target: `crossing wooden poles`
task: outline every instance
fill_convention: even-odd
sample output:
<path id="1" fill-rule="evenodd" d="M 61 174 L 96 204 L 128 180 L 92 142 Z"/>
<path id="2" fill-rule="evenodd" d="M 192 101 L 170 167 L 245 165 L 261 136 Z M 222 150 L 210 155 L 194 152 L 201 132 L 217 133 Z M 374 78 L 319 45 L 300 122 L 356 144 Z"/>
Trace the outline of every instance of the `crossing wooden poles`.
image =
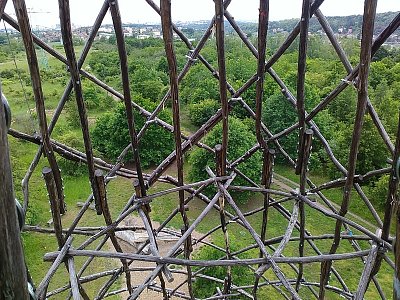
<path id="1" fill-rule="evenodd" d="M 246 33 L 242 26 L 228 10 L 231 0 L 208 1 L 214 13 L 199 40 L 191 41 L 178 24 L 172 22 L 171 0 L 162 0 L 159 7 L 151 0 L 145 1 L 161 18 L 164 48 L 169 68 L 169 89 L 151 112 L 131 99 L 127 52 L 120 9 L 116 0 L 105 0 L 96 19 L 79 59 L 75 57 L 68 0 L 59 0 L 65 55 L 58 52 L 30 31 L 24 0 L 13 0 L 19 23 L 3 12 L 6 1 L 0 1 L 0 16 L 22 34 L 30 67 L 42 136 L 32 136 L 14 129 L 8 131 L 11 136 L 38 145 L 38 150 L 24 179 L 24 207 L 29 208 L 28 184 L 43 152 L 48 157 L 50 167 L 42 170 L 47 187 L 54 227 L 27 226 L 25 230 L 55 235 L 59 251 L 48 253 L 44 258 L 55 261 L 40 284 L 37 293 L 39 299 L 52 298 L 66 290 L 73 299 L 89 299 L 82 286 L 103 278 L 96 296 L 98 300 L 125 292 L 129 293 L 128 299 L 136 299 L 147 289 L 161 294 L 164 299 L 175 297 L 186 299 L 196 299 L 193 281 L 207 280 L 218 286 L 207 300 L 239 298 L 255 299 L 270 288 L 283 299 L 299 299 L 303 293 L 312 298 L 328 297 L 333 293 L 349 299 L 362 299 L 372 279 L 378 297 L 388 299 L 377 273 L 383 263 L 394 270 L 394 291 L 400 282 L 399 247 L 394 247 L 394 237 L 390 236 L 390 221 L 393 214 L 399 219 L 398 198 L 398 166 L 400 146 L 400 133 L 394 145 L 369 98 L 367 91 L 370 58 L 400 25 L 400 13 L 395 17 L 372 43 L 372 37 L 376 0 L 365 1 L 360 64 L 353 68 L 327 20 L 319 9 L 324 0 L 304 0 L 300 19 L 278 49 L 267 58 L 267 41 L 269 0 L 260 0 L 257 45 Z M 125 103 L 130 141 L 114 163 L 93 156 L 91 149 L 89 130 L 80 81 L 81 75 Z M 307 101 L 305 90 L 308 24 L 312 15 L 316 16 L 345 69 L 342 81 L 308 113 L 305 109 Z M 182 133 L 179 85 L 196 63 L 201 63 L 218 83 L 221 108 L 193 133 L 188 135 Z M 358 104 L 348 164 L 344 167 L 314 118 L 331 103 L 350 83 L 358 89 Z M 51 160 L 55 152 L 67 159 L 88 164 L 92 192 L 66 229 L 61 219 L 57 169 Z M 85 70 L 83 65 L 104 18 L 110 8 L 121 67 L 121 92 Z M 34 43 L 68 67 L 69 80 L 50 123 L 47 123 Z M 367 110 L 392 156 L 387 166 L 358 175 L 355 170 L 364 114 Z M 284 98 L 298 115 L 298 122 L 278 132 L 272 132 L 263 120 L 264 76 L 271 76 Z M 139 157 L 140 141 L 152 123 L 175 135 L 175 150 L 162 162 L 147 174 L 142 170 Z M 85 146 L 85 153 L 49 138 L 72 90 L 76 93 Z M 239 87 L 228 79 L 225 40 L 228 22 L 254 59 L 254 75 Z M 234 106 L 242 106 L 247 117 L 254 119 L 257 142 L 238 156 L 228 160 L 229 129 L 228 117 Z M 343 176 L 323 183 L 314 184 L 307 171 L 313 135 L 329 159 Z M 199 147 L 216 157 L 216 171 L 206 168 L 210 178 L 201 181 L 186 182 L 183 158 L 194 147 Z M 299 36 L 299 50 L 297 76 L 297 91 L 293 92 L 274 66 Z M 117 175 L 134 181 L 134 186 L 117 217 L 111 216 L 106 186 Z M 389 186 L 383 222 L 364 190 L 365 181 L 390 173 Z M 8 171 L 1 173 L 0 189 L 6 185 L 7 215 L 11 211 L 13 199 L 6 145 L 3 141 L 7 131 L 1 125 L 0 139 L 2 152 L 0 167 Z M 157 228 L 151 218 L 152 202 L 175 194 L 178 203 Z M 331 263 L 337 259 L 362 265 L 358 288 L 352 290 L 346 279 Z M 283 188 L 285 178 L 273 172 L 274 156 L 281 153 L 290 166 L 297 167 L 298 184 L 286 182 L 291 186 Z M 138 230 L 147 234 L 144 242 L 132 253 L 124 252 L 116 233 Z M 336 223 L 335 232 L 313 234 L 307 226 L 309 210 Z M 370 224 L 348 212 L 353 186 L 375 223 Z M 259 193 L 261 202 L 247 211 L 235 201 L 230 191 Z M 241 170 L 241 166 L 260 151 L 263 155 L 263 166 L 259 171 L 261 183 Z M 78 224 L 87 214 L 94 197 L 96 212 L 104 214 L 104 225 L 85 227 Z M 69 283 L 47 292 L 49 282 L 63 261 L 69 274 Z M 298 128 L 300 133 L 298 159 L 291 157 L 281 140 Z M 85 274 L 97 256 L 115 260 L 120 265 L 94 274 Z M 254 240 L 233 252 L 231 230 L 239 227 Z M 221 254 L 218 260 L 198 260 L 191 251 L 201 245 L 206 245 Z M 238 285 L 232 271 L 237 267 L 245 268 L 256 276 L 249 285 Z M 222 123 L 222 145 L 208 145 L 202 140 L 218 123 Z M 221 221 L 197 237 L 193 232 L 215 212 Z M 341 210 L 324 194 L 327 190 L 344 187 Z M 320 282 L 310 279 L 304 265 L 310 263 L 322 264 Z M 161 254 L 158 239 L 163 233 L 175 238 L 167 253 Z M 277 236 L 270 228 L 270 217 L 273 213 L 286 225 Z M 160 119 L 158 115 L 170 99 L 173 119 L 171 124 Z M 187 49 L 186 61 L 178 71 L 179 52 L 174 48 L 179 39 Z M 202 51 L 210 38 L 216 45 L 215 61 L 209 60 Z M 144 224 L 130 227 L 121 223 L 134 212 Z M 133 149 L 135 170 L 122 166 L 129 149 Z M 204 272 L 209 267 L 223 267 L 227 278 L 210 275 Z M 191 206 L 195 198 L 205 204 L 205 208 L 192 218 Z M 137 130 L 133 117 L 134 109 L 147 119 L 144 126 Z M 350 243 L 353 252 L 339 252 L 339 243 Z M 146 272 L 142 282 L 135 283 L 130 279 L 139 272 Z M 218 245 L 212 238 L 222 230 L 224 245 Z M 114 283 L 124 274 L 126 280 L 121 288 L 113 289 Z M 322 253 L 319 243 L 332 244 L 330 253 Z M 212 184 L 218 188 L 213 196 L 203 191 Z M 236 176 L 244 179 L 245 185 L 231 185 Z M 177 164 L 177 177 L 169 175 L 169 167 Z M 183 228 L 172 228 L 178 214 Z M 83 239 L 77 247 L 72 242 L 74 234 Z M 331 285 L 328 280 L 330 272 L 339 284 Z M 299 254 L 289 255 L 284 250 L 297 248 Z M 247 98 L 247 92 L 255 88 L 255 99 Z M 395 262 L 387 255 L 386 251 L 395 251 Z M 253 219 L 263 220 L 261 226 L 254 227 Z M 138 261 L 150 263 L 146 267 L 135 265 Z M 400 240 L 400 221 L 396 235 Z M 275 174 L 278 182 L 274 186 L 272 179 Z M 273 271 L 274 279 L 264 272 Z M 144 248 L 149 247 L 149 255 L 143 253 Z M 86 257 L 81 266 L 79 256 Z M 252 258 L 240 258 L 253 253 Z M 0 214 L 0 223 L 6 219 Z M 156 185 L 157 191 L 149 189 Z"/>
<path id="2" fill-rule="evenodd" d="M 182 186 L 184 183 L 183 164 L 182 141 L 181 136 L 180 113 L 180 107 L 178 85 L 178 79 L 176 55 L 174 49 L 171 10 L 171 0 L 162 0 L 160 4 L 162 27 L 165 50 L 169 67 L 170 89 L 170 93 L 172 104 L 173 121 L 175 145 L 176 161 L 178 180 L 178 186 Z M 178 191 L 179 197 L 179 210 L 183 221 L 182 233 L 186 232 L 189 227 L 189 220 L 186 211 L 184 190 Z M 192 251 L 192 245 L 191 236 L 190 234 L 184 244 L 184 254 L 185 258 L 189 259 Z M 194 298 L 192 283 L 192 272 L 190 267 L 188 265 L 187 270 L 188 279 L 187 281 L 189 294 L 191 298 Z"/>
<path id="3" fill-rule="evenodd" d="M 57 198 L 60 203 L 59 208 L 62 215 L 66 210 L 61 173 L 59 168 L 53 151 L 50 143 L 50 139 L 47 124 L 43 93 L 39 68 L 36 52 L 31 32 L 27 9 L 24 0 L 14 0 L 14 6 L 19 24 L 20 30 L 24 43 L 31 77 L 31 81 L 35 100 L 42 140 L 43 150 L 46 157 L 53 172 L 58 196 Z"/>
<path id="4" fill-rule="evenodd" d="M 373 32 L 376 10 L 377 0 L 366 0 L 364 4 L 364 13 L 362 34 L 360 60 L 360 64 L 357 91 L 358 89 L 358 98 L 356 114 L 348 163 L 348 169 L 346 181 L 344 188 L 342 204 L 339 213 L 340 216 L 345 216 L 348 210 L 350 199 L 350 193 L 353 186 L 358 152 L 365 113 L 367 105 L 368 93 L 368 80 L 369 68 L 371 60 L 372 44 Z M 325 295 L 325 291 L 324 286 L 328 281 L 330 270 L 332 263 L 328 261 L 323 263 L 321 267 L 320 294 L 319 295 L 320 299 L 323 299 Z M 335 237 L 329 253 L 334 254 L 338 248 L 340 243 L 340 235 L 343 222 L 341 220 L 337 220 L 335 230 Z"/>

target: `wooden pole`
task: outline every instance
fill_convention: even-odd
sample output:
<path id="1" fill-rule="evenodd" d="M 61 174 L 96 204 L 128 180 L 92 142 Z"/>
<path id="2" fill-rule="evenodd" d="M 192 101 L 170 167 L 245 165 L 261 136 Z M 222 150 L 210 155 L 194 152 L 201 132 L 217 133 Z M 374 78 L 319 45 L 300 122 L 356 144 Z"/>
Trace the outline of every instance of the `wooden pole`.
<path id="1" fill-rule="evenodd" d="M 170 92 L 172 104 L 175 147 L 177 171 L 178 173 L 178 185 L 181 186 L 184 184 L 183 179 L 183 160 L 180 118 L 180 108 L 179 95 L 177 65 L 176 57 L 173 40 L 173 31 L 171 12 L 171 0 L 161 0 L 160 4 L 162 27 L 165 51 L 166 53 L 169 69 L 170 87 Z M 189 226 L 189 219 L 186 212 L 184 190 L 178 191 L 179 197 L 179 209 L 183 223 L 182 231 L 184 232 L 188 230 Z M 190 234 L 184 244 L 184 254 L 185 258 L 189 259 L 192 251 L 192 239 Z M 192 285 L 192 271 L 189 265 L 187 271 L 188 280 L 187 281 L 189 296 L 194 299 L 194 295 Z"/>
<path id="2" fill-rule="evenodd" d="M 256 134 L 258 142 L 263 149 L 267 146 L 262 136 L 261 131 L 262 108 L 262 104 L 264 88 L 265 70 L 264 66 L 265 64 L 266 46 L 268 25 L 269 11 L 269 0 L 260 0 L 259 7 L 258 37 L 258 64 L 257 71 L 258 79 L 256 85 Z"/>
<path id="3" fill-rule="evenodd" d="M 263 154 L 262 182 L 261 183 L 265 189 L 269 189 L 272 183 L 273 173 L 273 168 L 275 156 L 275 150 L 271 149 L 264 149 Z M 270 200 L 270 193 L 264 193 L 264 198 L 263 217 L 262 222 L 261 233 L 260 237 L 262 242 L 265 242 L 266 238 L 267 230 L 268 219 L 268 215 Z M 256 276 L 253 291 L 253 295 L 254 299 L 257 299 L 257 292 L 260 276 Z M 260 249 L 259 257 L 262 258 L 263 254 Z M 261 268 L 261 265 L 257 266 Z"/>
<path id="4" fill-rule="evenodd" d="M 228 107 L 226 74 L 225 61 L 225 54 L 224 31 L 224 7 L 223 0 L 215 0 L 215 19 L 216 35 L 217 55 L 218 53 L 219 88 L 222 116 L 222 148 L 221 157 L 223 165 L 221 175 L 226 175 L 226 166 L 228 142 Z"/>
<path id="5" fill-rule="evenodd" d="M 13 186 L 9 147 L 8 143 L 6 122 L 5 117 L 5 111 L 2 101 L 0 104 L 0 193 L 0 283 L 0 300 L 18 299 L 25 300 L 29 300 L 27 282 L 27 276 L 23 252 L 20 235 Z"/>
<path id="6" fill-rule="evenodd" d="M 304 133 L 306 129 L 305 112 L 305 82 L 306 66 L 307 54 L 308 38 L 309 18 L 310 20 L 311 1 L 309 0 L 303 0 L 302 9 L 302 13 L 300 23 L 300 38 L 298 60 L 297 87 L 297 108 L 299 127 L 299 134 L 298 155 L 296 169 L 296 174 L 300 175 L 301 170 L 304 148 Z"/>
<path id="7" fill-rule="evenodd" d="M 348 210 L 350 199 L 350 193 L 353 186 L 358 151 L 367 103 L 368 93 L 368 77 L 371 58 L 373 32 L 376 10 L 377 0 L 366 0 L 364 6 L 364 13 L 362 33 L 360 60 L 360 68 L 358 90 L 358 101 L 353 133 L 348 162 L 348 172 L 343 194 L 343 199 L 339 215 L 341 216 L 345 216 Z M 325 297 L 325 286 L 329 278 L 329 275 L 332 262 L 328 261 L 321 264 L 320 292 L 319 296 L 321 300 Z M 338 248 L 340 243 L 340 235 L 343 223 L 341 220 L 337 220 L 335 230 L 335 237 L 329 253 L 334 254 Z"/>
<path id="8" fill-rule="evenodd" d="M 50 136 L 48 131 L 44 99 L 38 62 L 29 20 L 26 6 L 24 0 L 14 0 L 14 6 L 18 21 L 26 52 L 31 79 L 31 82 L 35 99 L 36 106 L 36 110 L 38 117 L 42 140 L 43 149 L 44 153 L 48 160 L 51 169 L 54 175 L 55 182 L 58 195 L 58 201 L 60 201 L 59 209 L 61 214 L 65 213 L 66 209 L 64 198 L 63 186 L 62 182 L 61 173 L 59 168 L 53 151 L 50 142 Z"/>
<path id="9" fill-rule="evenodd" d="M 225 253 L 227 258 L 230 259 L 232 258 L 230 252 L 231 254 L 230 246 L 229 237 L 227 229 L 227 225 L 225 213 L 225 197 L 222 192 L 218 200 L 219 200 L 219 213 L 220 217 L 221 227 L 223 233 L 225 245 Z M 223 159 L 222 146 L 219 144 L 215 146 L 216 166 L 216 172 L 217 176 L 221 176 L 224 168 L 224 163 Z M 228 266 L 226 276 L 224 280 L 224 286 L 223 293 L 228 294 L 231 292 L 232 278 L 231 268 Z"/>
<path id="10" fill-rule="evenodd" d="M 300 169 L 300 194 L 304 196 L 306 195 L 306 186 L 307 180 L 308 164 L 311 152 L 312 139 L 313 133 L 312 129 L 308 129 L 304 132 L 303 137 L 303 150 Z M 304 256 L 305 229 L 306 223 L 306 219 L 304 203 L 302 200 L 299 204 L 300 218 L 300 230 L 299 253 L 300 257 Z M 296 291 L 299 292 L 300 284 L 303 279 L 303 265 L 299 263 L 299 270 L 297 279 L 296 284 Z"/>

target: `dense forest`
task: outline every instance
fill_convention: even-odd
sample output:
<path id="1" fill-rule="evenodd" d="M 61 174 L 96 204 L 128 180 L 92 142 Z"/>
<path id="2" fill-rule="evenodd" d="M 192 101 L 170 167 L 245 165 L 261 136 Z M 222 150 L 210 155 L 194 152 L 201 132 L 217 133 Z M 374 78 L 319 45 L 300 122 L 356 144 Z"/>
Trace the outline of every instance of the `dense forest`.
<path id="1" fill-rule="evenodd" d="M 144 40 L 128 37 L 126 41 L 132 98 L 135 104 L 135 120 L 139 132 L 147 117 L 169 90 L 168 67 L 162 40 L 150 38 Z M 124 107 L 116 98 L 105 92 L 88 80 L 83 79 L 84 97 L 88 109 L 93 145 L 98 156 L 110 162 L 114 161 L 130 141 L 126 121 Z M 37 129 L 30 79 L 25 60 L 22 44 L 19 38 L 8 40 L 4 37 L 0 49 L 2 90 L 8 98 L 13 110 L 13 127 L 32 135 Z M 400 48 L 383 48 L 376 53 L 372 61 L 369 90 L 370 99 L 393 141 L 396 133 L 400 100 Z M 189 135 L 197 130 L 220 108 L 218 82 L 201 62 L 197 61 L 180 83 L 181 122 L 184 132 Z M 309 35 L 305 96 L 308 113 L 345 78 L 347 73 L 326 37 L 318 35 Z M 358 93 L 351 84 L 345 90 L 315 118 L 316 123 L 338 159 L 343 165 L 347 164 Z M 141 160 L 144 167 L 150 169 L 162 161 L 174 148 L 173 135 L 157 124 L 172 124 L 171 106 L 168 100 L 156 123 L 149 124 L 149 128 L 141 138 Z M 296 109 L 268 73 L 264 87 L 263 112 L 263 121 L 272 133 L 276 134 L 295 123 L 297 118 Z M 118 52 L 115 45 L 115 37 L 97 40 L 85 64 L 84 68 L 118 91 L 122 90 Z M 257 60 L 237 36 L 231 34 L 226 38 L 227 80 L 234 90 L 239 89 L 257 70 Z M 358 174 L 388 166 L 389 153 L 370 117 L 366 115 L 359 154 Z M 235 102 L 230 113 L 230 142 L 228 159 L 232 161 L 256 144 L 254 121 L 243 107 Z M 64 66 L 49 58 L 48 65 L 40 65 L 46 100 L 46 111 L 51 116 L 68 80 L 68 74 Z M 78 113 L 74 101 L 69 100 L 52 137 L 70 146 L 83 150 Z M 74 200 L 87 196 L 88 188 L 85 167 L 79 163 L 67 161 L 59 157 L 62 173 L 69 178 L 66 189 L 70 207 L 74 207 Z M 296 95 L 298 44 L 294 43 L 273 67 L 292 93 Z M 316 138 L 310 165 L 311 176 L 315 178 L 336 178 L 340 175 L 328 158 L 323 147 Z M 11 143 L 15 182 L 20 182 L 36 149 L 12 138 Z M 205 178 L 204 166 L 213 164 L 213 158 L 202 149 L 196 148 L 185 157 L 185 167 L 189 172 L 188 180 L 199 180 Z M 32 201 L 27 222 L 32 225 L 45 224 L 49 217 L 44 189 L 32 189 L 31 197 L 43 201 Z M 381 176 L 364 183 L 365 190 L 382 213 L 388 176 Z M 359 60 L 360 44 L 358 39 L 342 37 L 340 41 L 354 68 Z M 254 180 L 259 180 L 260 155 L 255 155 L 245 164 L 241 165 L 241 170 Z M 210 38 L 201 53 L 211 65 L 218 66 L 215 38 Z M 293 131 L 288 137 L 279 140 L 292 159 L 297 156 L 297 131 Z M 286 37 L 285 33 L 276 33 L 269 37 L 267 58 L 273 54 Z M 179 72 L 187 61 L 188 50 L 182 42 L 175 41 Z M 161 204 L 156 204 L 151 216 L 160 221 L 167 213 L 161 209 L 172 209 L 176 206 L 167 199 Z M 217 125 L 203 141 L 211 147 L 221 142 L 221 130 Z M 254 110 L 255 84 L 242 95 L 243 100 Z M 41 256 L 35 253 L 28 257 L 34 271 L 41 275 Z M 278 153 L 276 169 L 284 173 L 291 170 L 285 157 Z M 197 297 L 208 297 L 207 283 L 199 280 L 195 283 Z M 33 249 L 39 242 L 35 235 L 26 233 L 24 237 L 25 249 Z M 119 182 L 109 190 L 121 198 L 122 190 L 131 188 L 130 183 Z M 234 195 L 242 205 L 251 204 L 252 194 L 243 194 Z M 237 243 L 245 243 L 248 237 L 240 231 L 231 238 Z M 198 257 L 206 259 L 214 258 L 218 255 L 210 250 L 197 253 Z M 249 271 L 238 268 L 233 276 L 246 280 Z M 333 28 L 343 25 L 347 19 L 331 19 Z M 357 18 L 353 17 L 344 26 L 357 26 Z M 293 28 L 289 20 L 287 25 L 271 23 L 270 29 L 275 26 Z M 331 193 L 332 201 L 340 201 L 340 193 Z M 326 225 L 316 219 L 315 231 Z M 355 213 L 364 214 L 357 206 L 352 206 Z M 121 204 L 116 202 L 112 208 L 116 213 Z M 33 182 L 39 186 L 40 176 L 35 176 Z M 50 240 L 43 240 L 49 248 L 54 246 Z M 57 51 L 63 52 L 61 45 L 53 45 Z M 22 192 L 17 190 L 17 197 L 21 200 Z M 128 156 L 125 163 L 130 164 L 132 157 Z M 347 271 L 351 282 L 351 266 Z M 384 289 L 390 290 L 390 281 Z M 93 225 L 95 218 L 86 224 Z M 370 291 L 371 298 L 376 291 Z"/>

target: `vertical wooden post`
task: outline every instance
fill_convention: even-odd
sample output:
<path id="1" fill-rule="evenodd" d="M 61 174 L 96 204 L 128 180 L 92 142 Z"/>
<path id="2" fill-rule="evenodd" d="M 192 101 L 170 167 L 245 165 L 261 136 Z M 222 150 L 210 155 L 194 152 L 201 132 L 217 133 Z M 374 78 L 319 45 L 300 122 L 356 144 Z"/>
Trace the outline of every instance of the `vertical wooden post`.
<path id="1" fill-rule="evenodd" d="M 275 155 L 275 149 L 269 149 L 263 148 L 263 164 L 261 184 L 263 185 L 265 189 L 269 189 L 272 183 L 273 172 L 273 168 Z M 270 195 L 266 192 L 264 195 L 264 201 L 263 218 L 260 238 L 262 242 L 265 242 L 268 219 L 268 212 Z M 255 300 L 257 299 L 257 291 L 260 278 L 259 276 L 256 276 L 255 282 L 253 290 L 253 296 Z M 259 258 L 263 258 L 263 253 L 260 248 Z M 261 264 L 258 266 L 261 267 Z"/>
<path id="2" fill-rule="evenodd" d="M 28 300 L 27 277 L 26 270 L 21 242 L 14 195 L 11 167 L 8 144 L 7 133 L 8 129 L 6 125 L 4 105 L 0 102 L 0 300 L 17 299 Z"/>
<path id="3" fill-rule="evenodd" d="M 297 108 L 299 123 L 299 150 L 296 168 L 296 174 L 299 175 L 301 171 L 303 153 L 304 151 L 303 137 L 305 130 L 306 125 L 305 116 L 305 84 L 306 62 L 307 56 L 308 34 L 309 23 L 311 6 L 311 0 L 303 0 L 302 9 L 302 13 L 300 23 L 300 39 L 299 48 L 298 63 L 298 67 L 297 94 Z"/>
<path id="4" fill-rule="evenodd" d="M 232 258 L 230 251 L 229 236 L 227 231 L 225 211 L 225 195 L 221 192 L 219 199 L 219 205 L 220 209 L 219 209 L 221 225 L 221 228 L 223 232 L 225 244 L 226 252 L 226 256 L 228 260 Z M 216 172 L 217 176 L 223 176 L 225 171 L 225 164 L 223 150 L 223 146 L 219 144 L 215 146 L 216 164 Z M 231 272 L 231 268 L 229 265 L 227 268 L 227 275 L 224 280 L 224 287 L 223 294 L 225 295 L 229 294 L 231 288 L 232 280 Z"/>
<path id="5" fill-rule="evenodd" d="M 362 33 L 360 58 L 358 84 L 357 83 L 358 99 L 353 131 L 348 160 L 348 170 L 345 185 L 343 191 L 343 198 L 339 214 L 341 216 L 346 216 L 350 203 L 351 191 L 353 187 L 357 159 L 363 126 L 365 111 L 366 111 L 368 96 L 368 78 L 371 59 L 372 49 L 373 32 L 376 14 L 377 0 L 365 0 L 364 5 L 364 11 Z M 320 289 L 319 298 L 321 300 L 325 298 L 325 285 L 327 284 L 333 261 L 329 260 L 321 263 Z M 336 222 L 334 241 L 328 254 L 335 254 L 340 244 L 340 235 L 343 223 L 339 218 Z"/>
<path id="6" fill-rule="evenodd" d="M 222 140 L 222 171 L 221 175 L 226 175 L 226 166 L 228 142 L 228 136 L 229 132 L 228 127 L 228 115 L 229 111 L 228 107 L 227 90 L 226 70 L 225 63 L 225 55 L 224 32 L 224 5 L 222 0 L 215 0 L 215 16 L 216 38 L 217 52 L 218 56 L 219 86 L 220 97 L 222 114 L 222 129 L 223 133 Z"/>
<path id="7" fill-rule="evenodd" d="M 36 109 L 42 140 L 42 144 L 45 157 L 46 156 L 53 174 L 58 195 L 57 199 L 60 201 L 59 209 L 61 214 L 66 213 L 66 207 L 64 199 L 63 185 L 60 171 L 52 147 L 49 134 L 45 107 L 44 98 L 39 67 L 33 38 L 26 5 L 24 0 L 14 0 L 14 6 L 26 52 L 30 75 L 31 75 L 31 82 L 36 105 Z"/>
<path id="8" fill-rule="evenodd" d="M 47 167 L 43 167 L 42 174 L 45 181 L 48 193 L 50 204 L 52 214 L 53 224 L 55 231 L 55 233 L 58 243 L 60 250 L 64 244 L 64 237 L 62 231 L 62 225 L 59 205 L 60 205 L 59 198 L 58 200 L 58 195 L 53 173 L 51 168 Z"/>
<path id="9" fill-rule="evenodd" d="M 306 191 L 307 173 L 308 164 L 311 152 L 312 141 L 313 131 L 312 129 L 307 129 L 304 133 L 302 138 L 303 142 L 303 153 L 300 153 L 302 157 L 301 159 L 300 174 L 300 193 L 303 197 L 306 195 Z M 302 257 L 304 256 L 305 232 L 306 217 L 305 214 L 304 202 L 300 200 L 299 204 L 300 218 L 300 233 L 299 252 L 299 256 Z M 298 293 L 303 275 L 303 265 L 301 262 L 299 265 L 299 270 L 297 279 L 296 284 L 296 290 Z"/>

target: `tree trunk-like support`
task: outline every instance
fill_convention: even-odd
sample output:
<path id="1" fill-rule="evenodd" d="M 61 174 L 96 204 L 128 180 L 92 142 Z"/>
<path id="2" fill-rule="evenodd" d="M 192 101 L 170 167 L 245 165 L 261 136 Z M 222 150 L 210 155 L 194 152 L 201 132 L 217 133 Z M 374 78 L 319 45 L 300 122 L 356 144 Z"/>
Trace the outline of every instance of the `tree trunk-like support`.
<path id="1" fill-rule="evenodd" d="M 25 266 L 17 215 L 14 193 L 8 142 L 7 134 L 6 115 L 5 108 L 2 101 L 0 104 L 0 194 L 0 271 L 0 300 L 14 299 L 29 300 L 28 292 L 26 268 Z"/>

